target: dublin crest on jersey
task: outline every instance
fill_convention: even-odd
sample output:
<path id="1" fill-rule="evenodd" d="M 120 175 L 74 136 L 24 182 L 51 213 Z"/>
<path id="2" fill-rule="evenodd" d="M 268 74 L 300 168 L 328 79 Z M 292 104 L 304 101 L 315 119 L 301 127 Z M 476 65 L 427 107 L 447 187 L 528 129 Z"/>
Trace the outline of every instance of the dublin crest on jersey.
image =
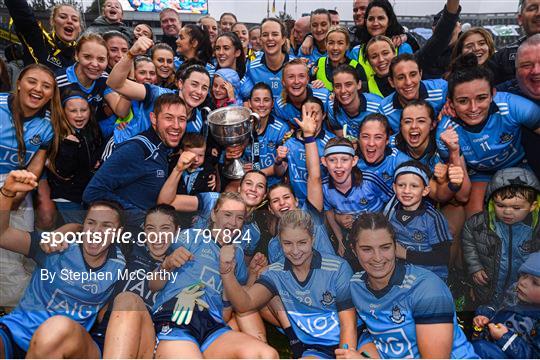
<path id="1" fill-rule="evenodd" d="M 404 316 L 401 312 L 401 310 L 398 305 L 394 305 L 392 309 L 392 314 L 390 317 L 390 318 L 394 323 L 399 324 L 403 323 L 405 319 L 405 314 Z"/>
<path id="2" fill-rule="evenodd" d="M 40 145 L 42 142 L 41 136 L 38 134 L 36 134 L 30 139 L 30 143 L 33 145 Z"/>
<path id="3" fill-rule="evenodd" d="M 329 291 L 325 291 L 322 295 L 321 305 L 322 303 L 322 305 L 327 307 L 330 306 L 335 303 L 335 296 L 332 295 Z"/>
<path id="4" fill-rule="evenodd" d="M 512 134 L 508 133 L 502 133 L 500 137 L 499 142 L 502 144 L 506 143 L 511 142 L 514 136 Z"/>

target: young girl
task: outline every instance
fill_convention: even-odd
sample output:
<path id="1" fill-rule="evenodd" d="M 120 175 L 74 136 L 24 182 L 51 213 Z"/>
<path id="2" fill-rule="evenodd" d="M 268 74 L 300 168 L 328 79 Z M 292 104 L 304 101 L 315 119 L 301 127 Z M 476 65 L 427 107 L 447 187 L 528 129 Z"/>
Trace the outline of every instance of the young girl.
<path id="1" fill-rule="evenodd" d="M 364 120 L 360 126 L 358 140 L 360 156 L 357 166 L 363 171 L 369 171 L 374 173 L 385 182 L 388 187 L 392 187 L 395 169 L 402 163 L 411 159 L 409 156 L 395 148 L 389 147 L 389 141 L 391 130 L 389 123 L 385 116 L 381 114 L 370 114 Z"/>
<path id="2" fill-rule="evenodd" d="M 479 65 L 484 65 L 496 51 L 492 34 L 486 29 L 480 27 L 476 27 L 468 30 L 460 35 L 452 51 L 452 61 L 455 61 L 460 55 L 468 53 L 473 53 L 477 58 Z"/>
<path id="3" fill-rule="evenodd" d="M 224 316 L 228 306 L 224 301 L 222 283 L 225 272 L 220 269 L 219 256 L 221 249 L 226 248 L 232 250 L 237 266 L 234 274 L 240 278 L 242 282 L 246 281 L 247 271 L 242 250 L 231 241 L 242 228 L 246 214 L 246 204 L 240 195 L 235 193 L 222 193 L 213 207 L 207 233 L 199 234 L 200 229 L 185 229 L 179 239 L 172 244 L 173 253 L 164 262 L 161 267 L 178 275 L 175 281 L 152 281 L 150 287 L 154 291 L 160 290 L 154 305 L 154 320 L 156 324 L 158 344 L 155 357 L 173 357 L 179 354 L 192 358 L 210 357 L 237 358 L 276 358 L 277 354 L 274 349 L 253 337 L 240 332 L 232 331 L 226 324 Z M 187 316 L 175 306 L 185 298 L 189 302 L 190 290 L 193 307 L 193 314 Z M 205 289 L 198 293 L 196 289 Z"/>
<path id="4" fill-rule="evenodd" d="M 338 253 L 342 256 L 346 253 L 350 259 L 350 249 L 344 240 L 355 219 L 363 212 L 378 212 L 382 210 L 385 204 L 392 196 L 392 190 L 379 178 L 375 174 L 368 172 L 361 172 L 357 165 L 358 158 L 351 142 L 344 138 L 333 138 L 325 145 L 322 161 L 323 165 L 327 168 L 329 176 L 328 181 L 323 183 L 324 207 L 328 221 L 338 241 Z"/>
<path id="5" fill-rule="evenodd" d="M 333 106 L 328 113 L 330 126 L 336 135 L 341 136 L 351 136 L 355 138 L 359 136 L 359 128 L 366 117 L 373 113 L 377 113 L 381 100 L 378 96 L 362 92 L 361 83 L 358 72 L 346 64 L 342 64 L 335 69 L 333 75 L 335 97 Z M 346 134 L 343 133 L 346 128 Z"/>
<path id="6" fill-rule="evenodd" d="M 396 169 L 393 188 L 395 193 L 395 198 L 386 207 L 384 212 L 394 228 L 397 243 L 396 248 L 396 257 L 405 261 L 425 268 L 432 271 L 446 282 L 448 275 L 448 268 L 452 239 L 446 218 L 428 201 L 424 200 L 429 194 L 429 170 L 420 162 L 412 160 L 402 164 Z"/>
<path id="7" fill-rule="evenodd" d="M 287 170 L 290 183 L 295 195 L 302 206 L 306 200 L 308 192 L 307 183 L 307 166 L 305 154 L 305 145 L 311 143 L 316 143 L 319 155 L 323 154 L 324 147 L 329 140 L 335 136 L 333 134 L 323 129 L 323 122 L 325 118 L 324 106 L 321 100 L 315 97 L 308 96 L 302 105 L 302 116 L 299 118 L 305 118 L 304 113 L 314 117 L 315 128 L 311 129 L 309 134 L 304 134 L 301 129 L 297 130 L 294 136 L 285 141 L 283 145 L 278 147 L 276 159 L 274 163 L 274 169 L 276 176 L 282 177 Z"/>
<path id="8" fill-rule="evenodd" d="M 521 127 L 524 126 L 540 134 L 540 106 L 522 97 L 508 93 L 496 92 L 493 85 L 492 75 L 487 69 L 477 66 L 476 56 L 472 54 L 467 54 L 461 58 L 461 63 L 449 79 L 449 95 L 450 105 L 454 109 L 456 117 L 445 116 L 438 125 L 437 135 L 441 134 L 449 129 L 456 131 L 459 137 L 459 145 L 462 149 L 464 158 L 470 173 L 472 184 L 471 198 L 466 206 L 467 216 L 481 211 L 483 206 L 485 189 L 493 173 L 500 169 L 516 166 L 527 166 L 524 162 L 524 153 L 521 141 Z M 449 147 L 437 140 L 437 146 L 443 158 L 447 158 Z"/>
<path id="9" fill-rule="evenodd" d="M 161 87 L 167 88 L 172 90 L 176 89 L 176 83 L 174 67 L 174 52 L 172 48 L 168 45 L 164 43 L 159 43 L 150 48 L 150 56 L 156 68 L 157 80 L 156 84 Z"/>
<path id="10" fill-rule="evenodd" d="M 69 90 L 64 93 L 62 102 L 65 116 L 69 126 L 57 135 L 60 139 L 58 147 L 54 151 L 54 155 L 50 156 L 51 160 L 48 166 L 47 179 L 51 189 L 51 198 L 55 203 L 58 210 L 62 216 L 65 223 L 82 223 L 84 216 L 82 197 L 84 190 L 98 167 L 102 149 L 102 140 L 99 127 L 92 115 L 92 110 L 83 91 Z"/>
<path id="11" fill-rule="evenodd" d="M 217 108 L 226 107 L 230 105 L 242 105 L 243 103 L 239 95 L 239 89 L 240 79 L 236 71 L 226 68 L 216 70 L 213 80 L 212 89 L 212 97 Z"/>
<path id="12" fill-rule="evenodd" d="M 285 259 L 271 265 L 262 274 L 253 286 L 247 289 L 241 286 L 235 273 L 242 264 L 235 261 L 234 247 L 222 247 L 220 254 L 220 271 L 226 295 L 235 310 L 242 312 L 256 310 L 268 303 L 274 296 L 278 296 L 282 302 L 291 327 L 284 328 L 290 342 L 299 342 L 299 349 L 293 353 L 293 357 L 331 358 L 335 357 L 334 351 L 338 348 L 349 346 L 355 349 L 357 344 L 356 317 L 351 301 L 348 282 L 352 274 L 352 270 L 344 260 L 336 256 L 320 253 L 313 248 L 313 222 L 308 214 L 298 210 L 288 212 L 281 217 L 278 227 L 278 232 Z"/>
<path id="13" fill-rule="evenodd" d="M 356 60 L 353 60 L 347 57 L 347 51 L 350 44 L 348 29 L 341 27 L 332 27 L 326 34 L 325 42 L 328 54 L 319 58 L 313 68 L 312 73 L 314 78 L 323 82 L 325 88 L 332 92 L 333 88 L 333 79 L 336 69 L 341 65 L 345 65 L 346 64 L 355 69 L 359 77 L 363 75 L 363 81 L 366 81 L 363 69 Z"/>
<path id="14" fill-rule="evenodd" d="M 118 117 L 123 117 L 127 116 L 129 112 L 130 102 L 122 97 L 107 86 L 107 75 L 105 72 L 107 65 L 108 53 L 106 43 L 100 35 L 94 33 L 90 33 L 82 36 L 77 44 L 75 53 L 77 62 L 73 65 L 61 70 L 57 72 L 56 79 L 59 87 L 61 91 L 74 90 L 78 90 L 85 93 L 90 104 L 95 110 L 96 120 L 101 128 L 103 137 L 108 138 L 111 136 L 114 128 L 114 123 Z"/>

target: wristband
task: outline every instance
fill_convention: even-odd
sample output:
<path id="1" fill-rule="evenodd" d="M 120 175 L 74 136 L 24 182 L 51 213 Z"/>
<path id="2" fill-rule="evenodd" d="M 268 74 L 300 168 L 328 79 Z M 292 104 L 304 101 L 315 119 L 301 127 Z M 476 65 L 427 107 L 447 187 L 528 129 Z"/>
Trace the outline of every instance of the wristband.
<path id="1" fill-rule="evenodd" d="M 274 163 L 274 165 L 280 166 L 283 162 L 283 160 L 276 160 Z"/>
<path id="2" fill-rule="evenodd" d="M 132 60 L 136 57 L 135 56 L 131 51 L 131 48 L 126 54 L 128 58 L 128 59 Z"/>
<path id="3" fill-rule="evenodd" d="M 0 189 L 0 193 L 4 196 L 8 198 L 12 198 L 16 197 L 16 192 L 11 195 L 8 194 L 4 191 L 7 191 L 3 188 L 5 187 L 1 187 Z"/>
<path id="4" fill-rule="evenodd" d="M 459 191 L 460 190 L 462 185 L 459 185 L 459 186 L 452 184 L 454 183 L 449 182 L 448 184 L 448 188 L 453 192 L 455 193 Z"/>
<path id="5" fill-rule="evenodd" d="M 314 136 L 306 136 L 308 137 L 304 137 L 304 143 L 306 144 L 315 142 L 316 140 Z"/>

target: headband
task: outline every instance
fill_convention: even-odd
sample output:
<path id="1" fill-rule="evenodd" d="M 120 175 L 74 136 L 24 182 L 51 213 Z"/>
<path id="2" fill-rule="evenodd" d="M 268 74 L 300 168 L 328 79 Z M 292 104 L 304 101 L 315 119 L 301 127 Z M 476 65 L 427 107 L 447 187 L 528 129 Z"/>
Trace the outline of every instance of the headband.
<path id="1" fill-rule="evenodd" d="M 324 155 L 325 157 L 330 155 L 337 154 L 346 154 L 350 155 L 354 157 L 355 153 L 354 148 L 351 147 L 346 145 L 335 145 L 337 146 L 332 146 L 324 150 Z"/>
<path id="2" fill-rule="evenodd" d="M 88 102 L 88 99 L 80 95 L 72 95 L 74 96 L 70 96 L 62 100 L 62 106 L 66 106 L 64 105 L 68 102 L 67 101 L 74 99 L 82 99 Z"/>
<path id="3" fill-rule="evenodd" d="M 394 175 L 394 182 L 398 177 L 400 175 L 410 173 L 417 175 L 423 180 L 425 186 L 429 186 L 429 179 L 426 173 L 422 170 L 416 167 L 412 166 L 404 166 L 397 169 Z"/>

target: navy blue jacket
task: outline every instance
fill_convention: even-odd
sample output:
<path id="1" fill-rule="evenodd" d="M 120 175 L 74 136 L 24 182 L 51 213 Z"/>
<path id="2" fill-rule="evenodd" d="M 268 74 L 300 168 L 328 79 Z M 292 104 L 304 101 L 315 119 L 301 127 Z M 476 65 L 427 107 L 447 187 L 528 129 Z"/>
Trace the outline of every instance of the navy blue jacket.
<path id="1" fill-rule="evenodd" d="M 146 211 L 156 204 L 159 193 L 168 176 L 168 157 L 172 150 L 163 143 L 153 128 L 151 128 L 120 144 L 100 168 L 85 189 L 82 200 L 87 204 L 97 200 L 112 200 L 121 204 L 128 214 L 127 225 L 137 227 L 141 225 Z"/>
<path id="2" fill-rule="evenodd" d="M 493 342 L 500 348 L 503 349 L 504 354 L 509 358 L 517 359 L 521 358 L 528 359 L 540 358 L 540 306 L 521 302 L 514 299 L 515 304 L 505 306 L 498 310 L 490 306 L 481 306 L 476 310 L 476 315 L 482 315 L 488 317 L 493 324 L 502 323 L 510 330 L 498 340 Z"/>

